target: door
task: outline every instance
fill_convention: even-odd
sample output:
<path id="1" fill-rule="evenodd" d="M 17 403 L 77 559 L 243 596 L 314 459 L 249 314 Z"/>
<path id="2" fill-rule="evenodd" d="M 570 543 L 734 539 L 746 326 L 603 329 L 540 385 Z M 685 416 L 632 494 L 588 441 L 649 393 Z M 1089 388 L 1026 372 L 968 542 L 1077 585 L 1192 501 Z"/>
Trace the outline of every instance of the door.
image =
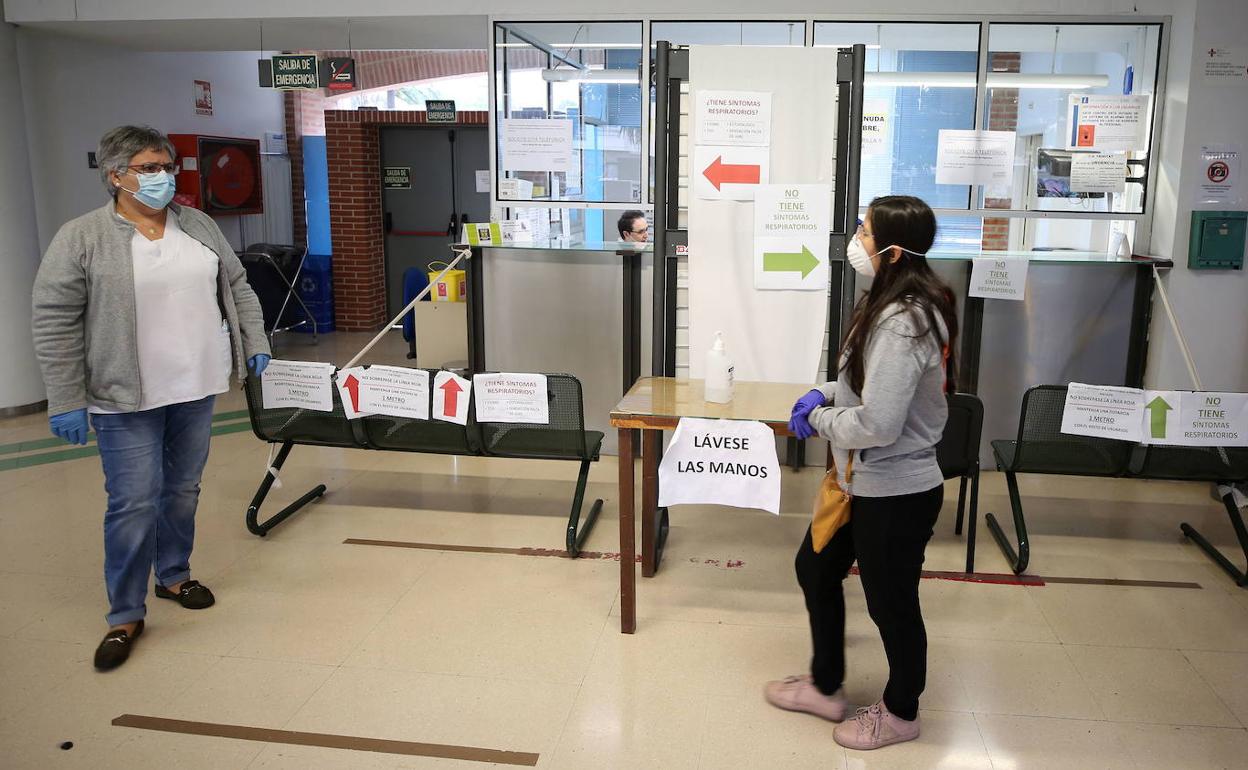
<path id="1" fill-rule="evenodd" d="M 489 195 L 475 193 L 475 169 L 488 168 L 486 128 L 389 127 L 381 129 L 380 136 L 383 178 L 406 179 L 407 187 L 382 187 L 388 316 L 392 317 L 403 308 L 403 274 L 409 267 L 427 271 L 430 262 L 450 260 L 448 245 L 456 240 L 462 221 L 488 221 Z M 387 174 L 386 168 L 407 169 L 407 173 Z"/>

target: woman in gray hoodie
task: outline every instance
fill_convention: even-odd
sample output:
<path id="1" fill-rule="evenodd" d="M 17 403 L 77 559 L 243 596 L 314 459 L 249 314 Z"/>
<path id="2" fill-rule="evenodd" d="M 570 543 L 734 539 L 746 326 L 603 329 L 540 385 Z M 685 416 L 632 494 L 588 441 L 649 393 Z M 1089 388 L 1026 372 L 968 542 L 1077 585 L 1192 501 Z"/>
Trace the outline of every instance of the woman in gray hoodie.
<path id="1" fill-rule="evenodd" d="M 922 200 L 906 195 L 875 198 L 846 256 L 858 272 L 874 279 L 871 287 L 856 306 L 840 355 L 838 379 L 810 392 L 795 405 L 790 429 L 801 439 L 817 434 L 829 441 L 842 487 L 852 492 L 851 519 L 825 543 L 814 543 L 809 530 L 796 556 L 796 569 L 810 618 L 814 650 L 810 673 L 767 684 L 767 700 L 781 709 L 809 712 L 838 723 L 833 738 L 844 747 L 866 750 L 913 739 L 919 736 L 918 704 L 926 679 L 926 636 L 919 603 L 919 581 L 926 548 L 943 501 L 943 479 L 935 454 L 947 417 L 945 393 L 953 378 L 952 351 L 958 329 L 952 291 L 934 274 L 925 257 L 934 242 L 937 225 L 933 212 Z M 889 679 L 881 700 L 845 721 L 850 707 L 843 693 L 845 610 L 842 582 L 856 559 L 870 616 L 879 629 L 889 664 Z"/>

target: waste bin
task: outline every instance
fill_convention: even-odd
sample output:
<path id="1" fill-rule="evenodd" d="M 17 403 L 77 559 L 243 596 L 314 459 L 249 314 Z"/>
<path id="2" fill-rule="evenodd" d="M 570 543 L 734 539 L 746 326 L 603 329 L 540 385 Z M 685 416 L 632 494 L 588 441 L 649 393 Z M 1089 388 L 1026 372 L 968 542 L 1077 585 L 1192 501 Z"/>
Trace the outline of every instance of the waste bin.
<path id="1" fill-rule="evenodd" d="M 332 283 L 331 256 L 310 254 L 306 258 L 298 287 L 299 294 L 316 324 L 315 329 L 317 333 L 325 333 L 334 331 L 334 308 Z M 307 322 L 292 330 L 303 333 L 312 333 L 314 329 L 313 324 Z"/>
<path id="2" fill-rule="evenodd" d="M 247 280 L 260 302 L 266 332 L 290 327 L 303 319 L 304 315 L 293 298 L 287 298 L 290 291 L 289 284 L 296 278 L 303 250 L 289 245 L 256 243 L 251 245 L 239 256 L 247 275 Z"/>

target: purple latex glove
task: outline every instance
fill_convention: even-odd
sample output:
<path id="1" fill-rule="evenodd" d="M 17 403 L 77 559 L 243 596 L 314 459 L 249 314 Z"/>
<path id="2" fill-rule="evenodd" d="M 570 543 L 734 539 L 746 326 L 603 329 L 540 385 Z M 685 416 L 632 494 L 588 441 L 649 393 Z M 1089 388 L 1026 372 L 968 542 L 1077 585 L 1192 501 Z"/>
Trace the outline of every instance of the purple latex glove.
<path id="1" fill-rule="evenodd" d="M 827 402 L 820 389 L 812 389 L 796 402 L 792 410 L 789 430 L 799 439 L 805 440 L 815 435 L 816 431 L 809 423 L 808 416 L 815 409 L 821 407 Z"/>

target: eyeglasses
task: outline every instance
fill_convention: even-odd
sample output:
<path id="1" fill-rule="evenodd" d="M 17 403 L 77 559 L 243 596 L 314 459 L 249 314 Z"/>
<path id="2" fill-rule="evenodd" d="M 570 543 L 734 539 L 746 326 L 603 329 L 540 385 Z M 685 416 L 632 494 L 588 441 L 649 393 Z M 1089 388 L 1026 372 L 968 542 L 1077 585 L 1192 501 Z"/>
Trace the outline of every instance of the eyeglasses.
<path id="1" fill-rule="evenodd" d="M 648 234 L 650 228 L 646 227 L 640 230 L 631 230 L 632 234 L 637 235 L 641 235 Z"/>
<path id="2" fill-rule="evenodd" d="M 866 231 L 864 226 L 860 221 L 856 230 L 856 235 L 860 236 L 873 237 L 872 233 Z"/>
<path id="3" fill-rule="evenodd" d="M 127 170 L 132 170 L 144 174 L 154 174 L 163 171 L 171 175 L 177 175 L 180 170 L 180 166 L 176 163 L 172 162 L 163 164 L 152 162 L 143 164 L 126 166 Z"/>

